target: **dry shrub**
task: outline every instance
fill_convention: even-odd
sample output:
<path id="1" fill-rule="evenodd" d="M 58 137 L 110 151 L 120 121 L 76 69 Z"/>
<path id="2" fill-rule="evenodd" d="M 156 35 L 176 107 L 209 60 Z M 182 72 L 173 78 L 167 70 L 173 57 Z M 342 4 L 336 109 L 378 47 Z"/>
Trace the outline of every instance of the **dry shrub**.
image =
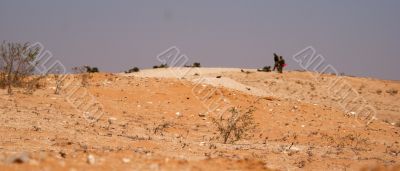
<path id="1" fill-rule="evenodd" d="M 398 92 L 399 91 L 393 88 L 392 89 L 386 90 L 386 94 L 387 93 L 393 96 L 397 94 Z"/>
<path id="2" fill-rule="evenodd" d="M 162 64 L 158 66 L 158 65 L 153 66 L 153 69 L 162 68 L 168 68 L 168 66 L 165 62 L 165 64 Z"/>
<path id="3" fill-rule="evenodd" d="M 43 81 L 41 80 L 47 76 L 45 75 L 41 75 L 39 76 L 33 76 L 25 82 L 26 86 L 25 84 L 25 94 L 33 94 L 33 92 L 34 92 L 38 89 L 45 87 L 46 85 L 45 81 Z"/>
<path id="4" fill-rule="evenodd" d="M 87 66 L 80 66 L 78 67 L 74 67 L 73 70 L 77 75 L 80 79 L 82 88 L 83 87 L 85 87 L 89 86 L 89 79 L 93 78 L 92 77 L 91 73 L 93 72 L 88 71 Z"/>
<path id="5" fill-rule="evenodd" d="M 192 67 L 201 67 L 201 64 L 198 62 L 194 62 L 196 63 L 193 63 Z"/>
<path id="6" fill-rule="evenodd" d="M 173 123 L 171 122 L 167 122 L 165 121 L 157 125 L 153 128 L 153 134 L 157 134 L 158 133 L 163 136 L 165 134 L 163 134 L 165 129 L 173 126 Z"/>
<path id="7" fill-rule="evenodd" d="M 98 73 L 99 71 L 100 70 L 96 67 L 92 67 L 87 65 L 83 67 L 86 69 L 86 72 L 91 73 Z"/>
<path id="8" fill-rule="evenodd" d="M 336 144 L 336 147 L 339 148 L 343 148 L 347 147 L 351 149 L 355 152 L 362 151 L 366 151 L 368 150 L 371 143 L 370 142 L 369 138 L 367 137 L 362 136 L 362 134 L 358 133 L 350 133 L 346 135 L 337 135 L 333 144 Z"/>
<path id="9" fill-rule="evenodd" d="M 217 129 L 219 134 L 219 138 L 223 140 L 223 143 L 228 143 L 228 142 L 232 143 L 246 137 L 255 129 L 257 125 L 254 121 L 253 113 L 255 108 L 251 108 L 244 112 L 239 111 L 235 108 L 230 108 L 229 110 L 229 114 L 226 116 L 222 116 L 218 118 L 212 118 L 212 121 L 214 125 L 215 125 Z"/>
<path id="10" fill-rule="evenodd" d="M 0 87 L 8 89 L 8 94 L 12 94 L 12 87 L 26 87 L 29 91 L 33 90 L 38 79 L 36 78 L 30 79 L 27 77 L 34 75 L 35 68 L 38 64 L 37 57 L 39 53 L 40 49 L 38 48 L 32 48 L 29 43 L 18 43 L 8 42 L 10 43 L 3 42 L 0 46 Z"/>
<path id="11" fill-rule="evenodd" d="M 130 73 L 139 72 L 140 70 L 138 67 L 134 67 L 126 71 L 124 72 L 126 73 Z"/>
<path id="12" fill-rule="evenodd" d="M 58 74 L 54 74 L 53 76 L 55 83 L 55 92 L 53 93 L 58 94 L 60 94 L 61 91 L 64 86 L 65 76 L 65 75 Z"/>

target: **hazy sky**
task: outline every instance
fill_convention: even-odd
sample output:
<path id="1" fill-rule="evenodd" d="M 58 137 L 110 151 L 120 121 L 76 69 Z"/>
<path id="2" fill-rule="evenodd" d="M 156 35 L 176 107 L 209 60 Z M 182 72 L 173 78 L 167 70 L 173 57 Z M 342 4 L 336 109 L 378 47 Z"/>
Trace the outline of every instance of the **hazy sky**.
<path id="1" fill-rule="evenodd" d="M 201 62 L 202 66 L 214 67 L 218 66 L 254 68 L 273 64 L 272 53 L 277 52 L 285 57 L 290 69 L 299 69 L 298 65 L 290 57 L 310 44 L 327 59 L 327 63 L 331 64 L 340 71 L 348 74 L 400 80 L 399 68 L 400 60 L 400 0 L 394 0 L 278 0 L 273 1 L 263 0 L 204 0 L 192 1 L 188 0 L 176 1 L 161 0 L 157 1 L 147 0 L 140 1 L 100 0 L 0 0 L 0 40 L 40 42 L 68 67 L 86 64 L 97 66 L 104 71 L 122 71 L 134 66 L 146 68 L 159 63 L 156 58 L 157 54 L 172 46 L 176 46 L 189 57 L 191 62 Z"/>

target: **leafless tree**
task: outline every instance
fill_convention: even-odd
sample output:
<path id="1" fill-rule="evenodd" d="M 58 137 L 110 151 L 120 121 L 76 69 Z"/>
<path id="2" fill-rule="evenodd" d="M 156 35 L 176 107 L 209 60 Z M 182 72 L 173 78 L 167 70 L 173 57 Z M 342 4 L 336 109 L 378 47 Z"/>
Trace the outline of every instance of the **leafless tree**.
<path id="1" fill-rule="evenodd" d="M 28 43 L 20 44 L 22 43 L 3 42 L 0 47 L 0 54 L 1 74 L 0 78 L 2 83 L 8 90 L 8 94 L 12 94 L 12 87 L 17 86 L 22 86 L 27 76 L 33 75 L 35 67 L 38 63 L 36 59 L 40 49 L 36 48 L 31 48 Z"/>

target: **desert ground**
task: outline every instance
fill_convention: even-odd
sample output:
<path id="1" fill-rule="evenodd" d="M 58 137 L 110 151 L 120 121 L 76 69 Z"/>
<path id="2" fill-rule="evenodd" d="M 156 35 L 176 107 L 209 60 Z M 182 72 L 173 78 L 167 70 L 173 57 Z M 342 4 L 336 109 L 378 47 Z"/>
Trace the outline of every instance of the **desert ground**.
<path id="1" fill-rule="evenodd" d="M 371 78 L 347 76 L 340 76 L 301 71 L 287 71 L 282 74 L 271 72 L 258 72 L 254 69 L 226 68 L 162 68 L 142 70 L 136 73 L 92 73 L 86 87 L 81 86 L 81 75 L 65 74 L 65 84 L 60 94 L 54 94 L 55 82 L 54 77 L 49 76 L 42 80 L 41 85 L 33 94 L 26 94 L 23 89 L 16 88 L 13 95 L 7 95 L 7 90 L 0 89 L 0 170 L 201 170 L 361 170 L 375 167 L 379 170 L 400 170 L 400 96 L 397 92 L 400 88 L 400 82 Z M 238 141 L 223 143 L 213 119 L 224 115 L 231 106 L 242 112 L 252 108 L 256 128 Z M 86 106 L 90 106 L 96 111 L 88 111 Z"/>

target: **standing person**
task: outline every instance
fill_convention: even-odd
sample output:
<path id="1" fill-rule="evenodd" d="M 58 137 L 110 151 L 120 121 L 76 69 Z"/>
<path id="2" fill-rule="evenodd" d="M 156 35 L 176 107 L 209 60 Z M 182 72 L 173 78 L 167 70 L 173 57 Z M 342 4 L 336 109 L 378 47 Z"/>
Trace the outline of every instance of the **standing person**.
<path id="1" fill-rule="evenodd" d="M 285 61 L 281 55 L 279 58 L 278 64 L 279 62 L 278 67 L 278 72 L 281 73 L 283 72 L 283 67 L 285 67 L 286 66 Z"/>
<path id="2" fill-rule="evenodd" d="M 275 71 L 275 69 L 278 69 L 279 62 L 279 58 L 277 54 L 276 53 L 272 54 L 274 55 L 274 61 L 275 63 L 272 71 Z"/>

